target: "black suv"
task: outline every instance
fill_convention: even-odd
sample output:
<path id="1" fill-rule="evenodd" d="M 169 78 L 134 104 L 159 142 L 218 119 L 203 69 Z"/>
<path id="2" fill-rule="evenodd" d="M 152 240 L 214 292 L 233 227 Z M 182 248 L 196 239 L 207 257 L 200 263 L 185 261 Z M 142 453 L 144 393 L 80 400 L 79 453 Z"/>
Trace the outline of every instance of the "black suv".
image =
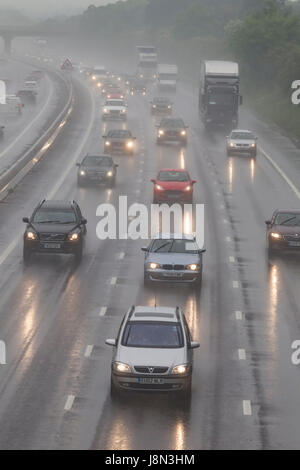
<path id="1" fill-rule="evenodd" d="M 185 147 L 187 144 L 187 133 L 186 129 L 189 127 L 184 124 L 183 119 L 173 118 L 163 118 L 160 123 L 157 127 L 158 128 L 157 135 L 157 144 L 160 144 L 164 142 L 178 142 Z"/>
<path id="2" fill-rule="evenodd" d="M 43 200 L 36 208 L 30 218 L 23 218 L 23 222 L 27 224 L 24 234 L 23 257 L 24 262 L 28 265 L 32 253 L 61 253 L 74 254 L 77 261 L 81 261 L 83 249 L 84 236 L 86 235 L 86 228 L 87 220 L 83 218 L 81 211 L 78 205 L 75 201 L 65 201 Z"/>

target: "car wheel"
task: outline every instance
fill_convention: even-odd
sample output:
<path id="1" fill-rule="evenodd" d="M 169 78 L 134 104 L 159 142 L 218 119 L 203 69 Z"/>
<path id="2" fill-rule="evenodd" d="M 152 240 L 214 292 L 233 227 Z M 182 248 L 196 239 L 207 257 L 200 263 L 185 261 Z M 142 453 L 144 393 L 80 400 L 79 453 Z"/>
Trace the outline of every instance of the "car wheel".
<path id="1" fill-rule="evenodd" d="M 108 187 L 111 188 L 115 187 L 116 180 L 114 176 L 114 178 L 108 182 Z"/>
<path id="2" fill-rule="evenodd" d="M 257 155 L 257 152 L 255 151 L 253 152 L 251 152 L 251 158 L 254 158 L 255 159 Z"/>
<path id="3" fill-rule="evenodd" d="M 144 285 L 145 287 L 149 287 L 151 286 L 151 282 L 148 275 L 145 273 L 144 274 Z"/>
<path id="4" fill-rule="evenodd" d="M 80 263 L 82 260 L 83 251 L 83 247 L 81 245 L 81 247 L 77 249 L 75 253 L 75 257 L 76 263 Z"/>
<path id="5" fill-rule="evenodd" d="M 84 185 L 84 183 L 82 179 L 80 178 L 77 179 L 77 184 L 79 187 L 83 187 Z"/>
<path id="6" fill-rule="evenodd" d="M 24 264 L 28 265 L 30 261 L 31 257 L 31 250 L 30 250 L 27 248 L 23 247 L 23 260 Z"/>
<path id="7" fill-rule="evenodd" d="M 196 281 L 195 280 L 193 286 L 195 289 L 199 289 L 202 285 L 202 270 L 198 277 Z"/>

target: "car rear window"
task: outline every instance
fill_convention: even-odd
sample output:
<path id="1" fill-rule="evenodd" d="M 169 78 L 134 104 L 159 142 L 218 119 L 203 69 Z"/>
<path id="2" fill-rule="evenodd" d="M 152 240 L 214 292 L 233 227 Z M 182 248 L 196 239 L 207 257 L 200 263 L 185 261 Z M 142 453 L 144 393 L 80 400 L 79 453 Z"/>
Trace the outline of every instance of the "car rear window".
<path id="1" fill-rule="evenodd" d="M 128 322 L 125 328 L 122 339 L 122 345 L 124 346 L 142 348 L 179 348 L 183 347 L 183 335 L 181 327 L 179 323 L 148 322 Z"/>

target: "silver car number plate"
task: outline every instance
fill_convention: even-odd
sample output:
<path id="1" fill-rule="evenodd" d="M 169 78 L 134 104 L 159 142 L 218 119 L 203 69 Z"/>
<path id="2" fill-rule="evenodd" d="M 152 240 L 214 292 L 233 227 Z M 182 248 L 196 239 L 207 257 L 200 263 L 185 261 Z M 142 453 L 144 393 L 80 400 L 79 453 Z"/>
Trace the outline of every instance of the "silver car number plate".
<path id="1" fill-rule="evenodd" d="M 138 383 L 143 384 L 164 384 L 164 380 L 159 378 L 138 378 Z"/>
<path id="2" fill-rule="evenodd" d="M 61 248 L 61 244 L 59 243 L 44 243 L 44 248 L 49 249 L 59 249 Z"/>

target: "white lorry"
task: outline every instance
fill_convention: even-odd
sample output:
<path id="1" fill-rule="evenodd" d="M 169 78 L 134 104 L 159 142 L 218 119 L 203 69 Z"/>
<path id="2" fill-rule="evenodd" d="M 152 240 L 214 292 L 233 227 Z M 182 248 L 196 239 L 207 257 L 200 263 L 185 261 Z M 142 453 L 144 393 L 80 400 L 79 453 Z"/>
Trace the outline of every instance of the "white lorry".
<path id="1" fill-rule="evenodd" d="M 178 68 L 176 65 L 166 64 L 158 64 L 157 73 L 157 81 L 158 89 L 162 91 L 164 90 L 168 90 L 175 91 L 177 86 L 178 76 Z"/>

